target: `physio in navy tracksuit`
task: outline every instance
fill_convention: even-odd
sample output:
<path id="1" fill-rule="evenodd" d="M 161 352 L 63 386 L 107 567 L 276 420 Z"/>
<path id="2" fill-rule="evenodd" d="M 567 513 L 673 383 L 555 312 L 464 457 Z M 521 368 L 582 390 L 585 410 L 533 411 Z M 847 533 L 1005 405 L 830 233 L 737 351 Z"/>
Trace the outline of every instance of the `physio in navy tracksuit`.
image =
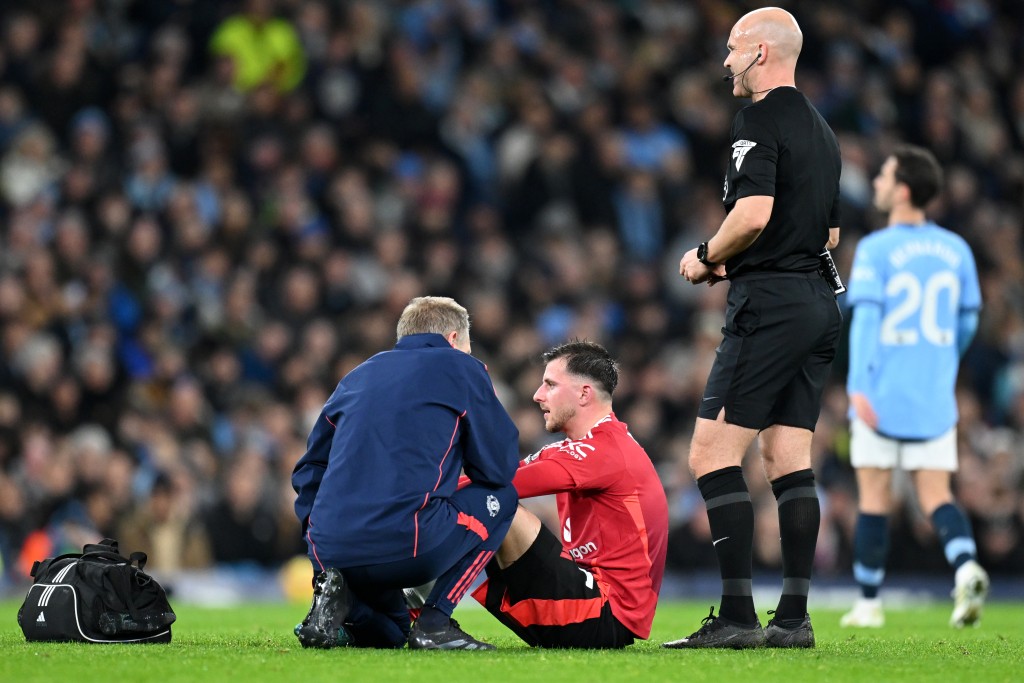
<path id="1" fill-rule="evenodd" d="M 409 618 L 401 589 L 437 580 L 416 624 L 431 631 L 458 629 L 449 616 L 502 542 L 518 504 L 511 482 L 519 461 L 517 429 L 499 402 L 484 364 L 470 355 L 468 312 L 454 300 L 442 297 L 419 297 L 411 301 L 400 318 L 395 349 L 374 355 L 344 377 L 330 397 L 309 436 L 307 450 L 294 469 L 291 482 L 298 495 L 295 505 L 316 575 L 337 569 L 354 597 L 343 622 L 355 645 L 401 646 L 409 636 Z M 317 596 L 309 615 L 296 631 L 302 644 L 327 648 L 341 643 L 321 644 L 316 627 Z M 484 649 L 489 647 L 460 631 L 435 638 L 443 649 Z M 463 470 L 473 484 L 457 491 L 458 477 Z M 420 638 L 420 647 L 433 649 L 431 638 Z M 481 647 L 459 645 L 467 640 Z"/>

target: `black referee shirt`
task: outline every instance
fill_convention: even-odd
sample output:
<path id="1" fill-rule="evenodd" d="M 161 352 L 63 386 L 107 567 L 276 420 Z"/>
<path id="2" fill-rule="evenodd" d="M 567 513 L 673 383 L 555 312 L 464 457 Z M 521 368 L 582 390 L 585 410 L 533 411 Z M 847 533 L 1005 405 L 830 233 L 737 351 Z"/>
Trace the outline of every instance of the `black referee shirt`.
<path id="1" fill-rule="evenodd" d="M 734 278 L 745 273 L 769 271 L 812 272 L 818 268 L 818 255 L 827 242 L 829 227 L 839 227 L 839 186 L 841 161 L 838 143 L 832 130 L 806 97 L 793 87 L 779 87 L 771 91 L 761 100 L 737 112 L 732 128 L 732 151 L 726 174 L 723 198 L 726 210 L 730 212 L 738 199 L 750 196 L 773 196 L 775 200 L 770 220 L 758 239 L 744 251 L 727 260 L 726 267 L 729 276 Z"/>

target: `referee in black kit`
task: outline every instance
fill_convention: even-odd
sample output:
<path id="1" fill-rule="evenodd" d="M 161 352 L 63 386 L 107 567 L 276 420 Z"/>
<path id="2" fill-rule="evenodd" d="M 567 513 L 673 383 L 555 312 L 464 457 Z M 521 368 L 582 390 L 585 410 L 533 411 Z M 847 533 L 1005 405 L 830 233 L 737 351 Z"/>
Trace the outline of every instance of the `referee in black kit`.
<path id="1" fill-rule="evenodd" d="M 723 195 L 728 214 L 715 236 L 681 257 L 680 274 L 693 284 L 730 279 L 724 334 L 704 392 L 691 444 L 689 464 L 704 498 L 722 579 L 722 596 L 718 616 L 713 610 L 696 633 L 663 646 L 670 648 L 814 647 L 814 636 L 806 606 L 820 516 L 811 459 L 811 440 L 820 410 L 820 399 L 838 343 L 842 321 L 833 286 L 819 271 L 830 247 L 838 244 L 840 152 L 834 133 L 806 97 L 795 88 L 795 70 L 803 36 L 793 16 L 780 8 L 765 8 L 745 14 L 730 31 L 726 62 L 735 97 L 752 98 L 753 103 L 736 114 L 732 129 L 732 146 Z M 758 434 L 764 468 L 777 500 L 784 572 L 781 600 L 763 631 L 750 593 L 754 512 L 740 465 L 746 450 Z"/>

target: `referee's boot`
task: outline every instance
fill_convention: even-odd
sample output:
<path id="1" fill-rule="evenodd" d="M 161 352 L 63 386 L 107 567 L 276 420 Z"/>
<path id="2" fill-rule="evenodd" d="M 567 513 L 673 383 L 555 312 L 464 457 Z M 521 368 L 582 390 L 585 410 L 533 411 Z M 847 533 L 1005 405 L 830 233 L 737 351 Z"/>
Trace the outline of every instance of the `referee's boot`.
<path id="1" fill-rule="evenodd" d="M 347 646 L 353 644 L 353 638 L 344 625 L 352 606 L 353 597 L 344 580 L 342 573 L 337 568 L 327 568 L 314 579 L 314 592 L 311 607 L 305 619 L 295 627 L 294 632 L 303 648 L 327 649 Z"/>
<path id="2" fill-rule="evenodd" d="M 766 643 L 768 647 L 783 648 L 815 648 L 815 638 L 809 615 L 805 613 L 803 619 L 783 620 L 776 618 L 770 620 L 765 630 Z M 768 613 L 774 615 L 774 609 Z"/>
<path id="3" fill-rule="evenodd" d="M 408 641 L 408 648 L 418 650 L 492 650 L 496 649 L 494 645 L 477 640 L 461 629 L 457 621 L 450 618 L 438 628 L 429 630 L 423 623 L 422 616 L 413 625 Z"/>
<path id="4" fill-rule="evenodd" d="M 744 624 L 736 622 L 714 615 L 714 607 L 712 607 L 708 616 L 703 619 L 701 628 L 696 632 L 685 638 L 674 641 L 663 643 L 662 647 L 672 649 L 715 648 L 748 649 L 760 647 L 765 644 L 765 633 L 758 619 L 754 624 Z"/>

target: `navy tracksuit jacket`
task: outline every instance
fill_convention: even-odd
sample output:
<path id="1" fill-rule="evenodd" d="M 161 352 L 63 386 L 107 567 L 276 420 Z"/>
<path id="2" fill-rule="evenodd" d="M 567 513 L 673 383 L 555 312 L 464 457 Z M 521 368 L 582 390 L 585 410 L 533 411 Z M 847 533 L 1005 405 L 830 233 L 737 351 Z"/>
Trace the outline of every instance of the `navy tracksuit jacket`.
<path id="1" fill-rule="evenodd" d="M 518 466 L 518 431 L 499 401 L 482 362 L 450 346 L 441 334 L 419 334 L 403 337 L 392 350 L 374 355 L 343 378 L 325 405 L 309 437 L 306 452 L 293 471 L 292 484 L 298 495 L 295 505 L 312 558 L 317 564 L 342 568 L 383 563 L 415 557 L 436 548 L 457 526 L 457 513 L 445 500 L 455 492 L 461 469 L 475 484 L 508 487 Z"/>

